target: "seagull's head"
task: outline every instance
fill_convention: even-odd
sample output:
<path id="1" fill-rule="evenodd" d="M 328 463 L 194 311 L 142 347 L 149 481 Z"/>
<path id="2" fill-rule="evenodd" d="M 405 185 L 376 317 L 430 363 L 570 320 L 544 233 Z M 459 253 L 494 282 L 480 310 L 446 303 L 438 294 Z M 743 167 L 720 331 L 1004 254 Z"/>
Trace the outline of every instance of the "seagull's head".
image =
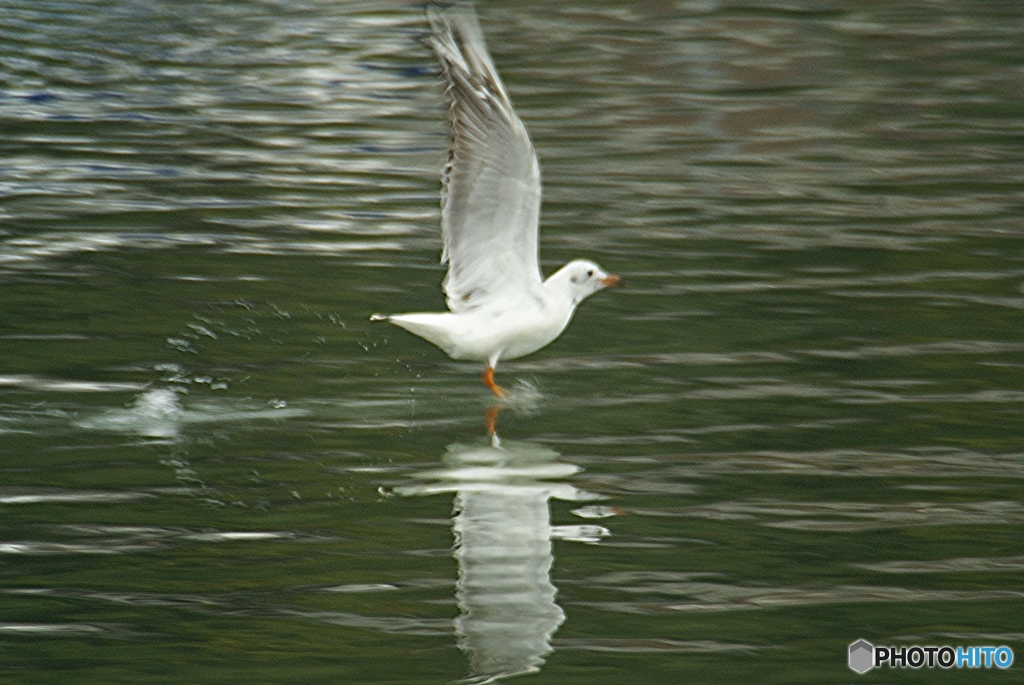
<path id="1" fill-rule="evenodd" d="M 552 276 L 552 280 L 556 279 L 564 281 L 572 297 L 573 303 L 577 304 L 594 293 L 607 287 L 620 285 L 620 280 L 618 276 L 606 273 L 596 263 L 586 260 L 574 260 L 566 265 Z"/>

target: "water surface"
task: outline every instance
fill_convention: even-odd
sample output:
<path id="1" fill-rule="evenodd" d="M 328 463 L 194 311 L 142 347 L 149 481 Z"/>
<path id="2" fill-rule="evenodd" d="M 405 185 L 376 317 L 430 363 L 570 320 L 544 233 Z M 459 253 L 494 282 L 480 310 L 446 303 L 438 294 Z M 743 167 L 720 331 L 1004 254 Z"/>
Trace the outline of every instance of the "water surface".
<path id="1" fill-rule="evenodd" d="M 412 335 L 367 321 L 370 313 L 442 308 L 438 192 L 446 141 L 436 69 L 419 38 L 426 24 L 420 6 L 390 2 L 0 1 L 0 680 L 22 683 L 229 682 L 441 683 L 523 672 L 547 683 L 852 682 L 846 646 L 861 637 L 878 644 L 1009 645 L 1023 658 L 1024 346 L 1024 171 L 1024 14 L 1016 2 L 870 2 L 483 2 L 478 11 L 495 60 L 538 149 L 545 182 L 541 260 L 547 273 L 574 256 L 588 256 L 629 283 L 588 300 L 562 338 L 532 357 L 502 365 L 498 375 L 519 397 L 499 415 L 500 449 L 490 445 L 483 423 L 491 402 L 475 364 L 454 363 Z M 893 672 L 903 681 L 1010 682 L 1012 672 Z"/>

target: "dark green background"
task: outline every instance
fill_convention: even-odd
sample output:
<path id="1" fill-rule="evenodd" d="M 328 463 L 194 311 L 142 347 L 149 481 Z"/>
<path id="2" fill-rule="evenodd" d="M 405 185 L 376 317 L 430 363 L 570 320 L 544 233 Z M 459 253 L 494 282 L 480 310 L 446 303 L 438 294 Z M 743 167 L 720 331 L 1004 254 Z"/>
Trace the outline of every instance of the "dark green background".
<path id="1" fill-rule="evenodd" d="M 552 525 L 601 525 L 610 533 L 595 544 L 556 539 L 550 576 L 565 614 L 537 683 L 1013 682 L 1013 671 L 901 670 L 856 675 L 845 666 L 848 643 L 1008 645 L 1023 659 L 1024 284 L 1024 10 L 1008 2 L 484 2 L 478 9 L 495 60 L 538 149 L 545 183 L 541 258 L 548 273 L 573 256 L 593 258 L 629 285 L 588 300 L 560 341 L 498 373 L 530 398 L 500 415 L 502 436 L 545 445 L 582 471 L 564 482 L 609 499 L 589 504 L 550 500 Z M 455 363 L 413 336 L 366 321 L 371 312 L 441 308 L 437 195 L 446 131 L 420 7 L 392 2 L 0 1 L 0 681 L 15 683 L 446 683 L 471 673 L 457 642 L 451 494 L 407 498 L 390 494 L 437 466 L 450 443 L 483 444 L 488 395 L 475 365 Z"/>

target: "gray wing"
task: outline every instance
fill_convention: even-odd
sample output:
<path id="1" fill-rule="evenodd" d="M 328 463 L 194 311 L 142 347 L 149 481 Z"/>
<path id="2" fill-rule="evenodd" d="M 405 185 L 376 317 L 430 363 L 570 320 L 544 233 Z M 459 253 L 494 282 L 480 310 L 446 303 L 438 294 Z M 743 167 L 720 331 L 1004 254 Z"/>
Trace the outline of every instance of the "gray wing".
<path id="1" fill-rule="evenodd" d="M 514 110 L 487 49 L 479 23 L 470 8 L 440 10 L 428 6 L 428 18 L 433 32 L 426 40 L 438 59 L 445 82 L 452 143 L 442 181 L 442 263 L 449 264 L 444 286 L 450 311 L 465 311 L 495 300 L 540 297 L 542 285 L 538 262 L 538 227 L 541 193 L 539 164 L 525 127 Z"/>

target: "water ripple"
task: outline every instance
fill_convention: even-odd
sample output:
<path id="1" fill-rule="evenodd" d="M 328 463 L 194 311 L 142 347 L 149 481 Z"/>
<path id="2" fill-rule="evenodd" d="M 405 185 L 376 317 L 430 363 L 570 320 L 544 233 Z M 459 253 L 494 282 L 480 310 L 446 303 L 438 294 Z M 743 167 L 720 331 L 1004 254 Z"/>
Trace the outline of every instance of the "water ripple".
<path id="1" fill-rule="evenodd" d="M 0 623 L 0 634 L 34 636 L 47 636 L 60 637 L 77 636 L 100 637 L 125 637 L 125 631 L 108 626 L 85 623 Z"/>
<path id="2" fill-rule="evenodd" d="M 668 510 L 656 510 L 637 512 L 700 518 L 723 521 L 752 521 L 768 527 L 815 532 L 854 532 L 930 526 L 1015 525 L 1024 522 L 1024 505 L 1015 501 L 977 501 L 965 503 L 913 502 L 894 504 L 881 504 L 861 502 L 806 502 L 765 499 L 752 499 L 737 501 L 726 501 L 705 505 Z"/>
<path id="3" fill-rule="evenodd" d="M 588 579 L 590 586 L 632 595 L 646 595 L 643 600 L 631 601 L 582 602 L 582 604 L 609 611 L 642 614 L 673 612 L 712 612 L 858 603 L 893 602 L 900 603 L 923 602 L 963 602 L 1001 600 L 1018 600 L 1024 597 L 1024 592 L 1013 590 L 926 590 L 896 587 L 847 585 L 814 588 L 718 583 L 701 579 L 708 574 L 623 572 Z"/>
<path id="4" fill-rule="evenodd" d="M 29 504 L 86 503 L 103 503 L 116 504 L 149 498 L 158 496 L 147 492 L 114 492 L 75 490 L 65 490 L 41 488 L 26 488 L 0 487 L 0 504 L 16 505 Z"/>
<path id="5" fill-rule="evenodd" d="M 636 638 L 566 638 L 554 640 L 557 649 L 580 650 L 587 651 L 638 654 L 650 653 L 709 654 L 727 653 L 754 654 L 771 648 L 767 646 L 702 640 L 648 639 Z"/>
<path id="6" fill-rule="evenodd" d="M 964 557 L 932 560 L 910 561 L 895 561 L 855 564 L 859 568 L 885 573 L 898 574 L 965 572 L 1017 572 L 1024 571 L 1024 555 L 1014 557 Z"/>
<path id="7" fill-rule="evenodd" d="M 679 476 L 702 477 L 713 474 L 760 474 L 898 478 L 908 479 L 945 479 L 958 480 L 964 477 L 1024 478 L 1024 455 L 1018 453 L 996 454 L 953 448 L 922 447 L 913 450 L 901 451 L 881 451 L 842 449 L 811 451 L 756 451 L 741 453 L 719 452 L 708 454 L 695 454 L 674 465 L 673 473 Z M 734 428 L 726 425 L 725 431 Z"/>

